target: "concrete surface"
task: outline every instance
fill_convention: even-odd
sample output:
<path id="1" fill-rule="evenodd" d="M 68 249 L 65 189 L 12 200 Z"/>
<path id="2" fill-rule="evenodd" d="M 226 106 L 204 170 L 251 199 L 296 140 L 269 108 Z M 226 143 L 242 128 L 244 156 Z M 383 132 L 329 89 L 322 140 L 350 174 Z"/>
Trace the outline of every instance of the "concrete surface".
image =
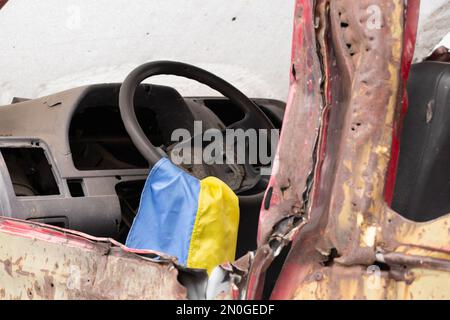
<path id="1" fill-rule="evenodd" d="M 1 41 L 0 60 L 0 105 L 9 104 L 13 96 L 33 98 L 76 86 L 93 83 L 112 82 L 121 82 L 132 69 L 142 63 L 154 60 L 177 60 L 198 65 L 224 78 L 239 88 L 248 96 L 287 99 L 292 21 L 294 0 L 275 1 L 271 0 L 135 0 L 131 1 L 119 0 L 47 0 L 43 1 L 27 0 L 10 0 L 0 12 L 0 37 Z M 183 94 L 190 95 L 215 94 L 201 85 L 185 79 L 157 77 L 152 82 L 173 85 Z"/>
<path id="2" fill-rule="evenodd" d="M 10 0 L 0 12 L 0 37 L 1 41 L 0 60 L 0 105 L 9 104 L 13 96 L 33 98 L 77 86 L 94 83 L 111 82 L 121 82 L 132 69 L 142 63 L 155 60 L 177 60 L 198 65 L 224 78 L 252 97 L 262 97 L 286 100 L 288 87 L 292 20 L 294 0 L 164 0 L 98 0 L 94 1 L 86 0 Z M 450 13 L 450 0 L 423 0 L 421 7 L 420 33 L 416 53 L 416 62 L 427 55 L 448 31 L 448 21 Z M 155 77 L 151 82 L 175 86 L 183 95 L 210 95 L 215 93 L 201 85 L 187 80 L 174 77 Z M 443 43 L 450 44 L 450 35 Z"/>

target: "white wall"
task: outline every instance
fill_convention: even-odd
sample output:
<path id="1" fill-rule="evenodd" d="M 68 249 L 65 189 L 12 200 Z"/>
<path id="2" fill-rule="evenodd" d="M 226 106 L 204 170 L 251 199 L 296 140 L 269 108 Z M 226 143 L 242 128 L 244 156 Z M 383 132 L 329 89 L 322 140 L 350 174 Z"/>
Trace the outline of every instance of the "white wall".
<path id="1" fill-rule="evenodd" d="M 108 82 L 121 82 L 132 69 L 142 63 L 161 59 L 178 60 L 198 65 L 224 78 L 250 96 L 286 99 L 288 86 L 292 21 L 294 0 L 275 1 L 271 0 L 122 0 L 10 0 L 0 12 L 0 104 L 9 104 L 13 96 L 26 97 L 36 97 L 85 84 Z M 191 95 L 212 94 L 210 90 L 191 81 L 173 77 L 166 79 L 157 78 L 158 82 L 174 85 L 182 94 Z"/>
<path id="2" fill-rule="evenodd" d="M 450 30 L 450 0 L 421 0 L 420 15 L 417 40 L 415 54 L 415 62 L 420 61 L 425 57 L 429 55 L 437 45 L 444 45 L 450 48 L 450 35 L 446 36 Z"/>
<path id="3" fill-rule="evenodd" d="M 139 64 L 153 60 L 166 59 L 178 60 L 194 64 L 207 69 L 226 79 L 250 96 L 273 98 L 285 100 L 287 96 L 294 0 L 54 0 L 10 0 L 0 13 L 0 105 L 10 103 L 13 96 L 33 98 L 84 84 L 108 82 L 121 82 L 130 71 Z M 450 0 L 422 0 L 419 43 L 416 58 L 421 59 L 447 32 L 447 23 L 450 12 Z M 190 81 L 172 77 L 168 78 L 156 77 L 152 82 L 174 85 L 184 95 L 205 95 L 213 93 L 204 87 Z"/>

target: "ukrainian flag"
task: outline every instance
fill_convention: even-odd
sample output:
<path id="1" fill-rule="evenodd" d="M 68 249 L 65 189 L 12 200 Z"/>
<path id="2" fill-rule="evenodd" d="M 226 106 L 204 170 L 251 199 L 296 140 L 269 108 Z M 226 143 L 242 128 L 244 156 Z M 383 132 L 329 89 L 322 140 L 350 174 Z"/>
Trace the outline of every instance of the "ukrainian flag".
<path id="1" fill-rule="evenodd" d="M 214 267 L 222 263 L 234 260 L 236 248 L 239 219 L 239 210 L 238 199 L 234 192 L 222 181 L 214 177 L 208 177 L 202 180 L 195 178 L 176 166 L 167 158 L 162 158 L 153 167 L 144 186 L 139 209 L 133 223 L 125 245 L 130 248 L 155 250 L 169 254 L 178 258 L 178 263 L 189 268 L 206 269 L 210 274 Z"/>

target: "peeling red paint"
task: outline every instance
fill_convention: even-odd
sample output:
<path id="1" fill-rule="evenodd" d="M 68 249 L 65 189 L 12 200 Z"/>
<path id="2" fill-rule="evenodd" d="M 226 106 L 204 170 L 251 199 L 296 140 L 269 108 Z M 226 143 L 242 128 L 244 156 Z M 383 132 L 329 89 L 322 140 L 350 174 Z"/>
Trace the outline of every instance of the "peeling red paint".
<path id="1" fill-rule="evenodd" d="M 404 47 L 401 71 L 401 75 L 404 83 L 406 84 L 409 76 L 412 61 L 414 54 L 417 32 L 420 7 L 420 0 L 409 0 L 407 9 L 404 36 L 404 42 L 403 47 Z M 392 145 L 391 158 L 386 180 L 385 200 L 389 206 L 392 202 L 394 192 L 396 177 L 400 148 L 400 137 L 404 118 L 408 109 L 408 97 L 405 84 L 403 91 L 403 97 L 402 106 L 397 117 L 396 123 L 394 127 Z"/>

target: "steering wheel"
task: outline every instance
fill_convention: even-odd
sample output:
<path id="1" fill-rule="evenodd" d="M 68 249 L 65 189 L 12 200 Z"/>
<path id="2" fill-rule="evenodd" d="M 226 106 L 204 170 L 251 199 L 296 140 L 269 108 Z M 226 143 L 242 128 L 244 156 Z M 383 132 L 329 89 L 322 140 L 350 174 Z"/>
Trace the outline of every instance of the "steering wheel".
<path id="1" fill-rule="evenodd" d="M 185 63 L 169 61 L 156 61 L 141 65 L 132 71 L 123 82 L 120 89 L 119 98 L 119 106 L 121 115 L 125 128 L 136 147 L 152 168 L 163 156 L 159 150 L 149 140 L 140 126 L 135 113 L 134 104 L 134 96 L 136 89 L 142 81 L 152 76 L 159 75 L 173 75 L 195 80 L 219 92 L 242 110 L 245 116 L 239 121 L 227 127 L 230 129 L 265 129 L 269 130 L 275 128 L 271 122 L 256 104 L 236 88 L 224 80 L 213 74 L 200 68 Z M 244 164 L 248 168 L 248 164 Z"/>

